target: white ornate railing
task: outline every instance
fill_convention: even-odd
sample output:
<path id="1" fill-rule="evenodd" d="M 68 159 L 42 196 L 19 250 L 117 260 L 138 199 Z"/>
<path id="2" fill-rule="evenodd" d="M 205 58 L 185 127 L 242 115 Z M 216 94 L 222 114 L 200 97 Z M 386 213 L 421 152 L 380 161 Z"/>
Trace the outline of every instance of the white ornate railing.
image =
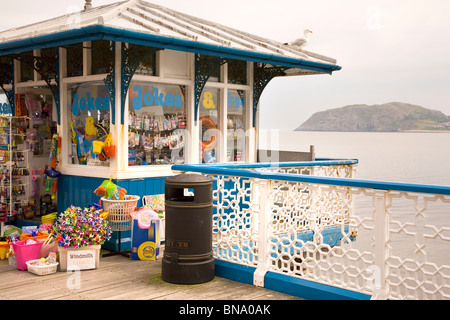
<path id="1" fill-rule="evenodd" d="M 376 299 L 450 299 L 450 187 L 418 185 L 352 179 L 357 161 L 328 161 L 274 164 L 211 165 L 174 165 L 173 170 L 200 172 L 211 177 L 214 182 L 213 246 L 216 259 L 255 268 L 254 285 L 263 286 L 267 273 L 275 273 L 364 294 Z"/>

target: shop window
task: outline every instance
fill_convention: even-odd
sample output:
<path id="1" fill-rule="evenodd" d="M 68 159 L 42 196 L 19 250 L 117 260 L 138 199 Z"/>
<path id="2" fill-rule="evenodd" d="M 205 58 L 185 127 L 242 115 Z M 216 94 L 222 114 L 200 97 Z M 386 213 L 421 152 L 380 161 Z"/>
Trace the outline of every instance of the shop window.
<path id="1" fill-rule="evenodd" d="M 34 81 L 34 70 L 32 66 L 26 63 L 22 62 L 20 64 L 20 80 L 21 82 Z M 33 56 L 33 51 L 30 51 L 28 52 L 22 54 L 28 56 Z"/>
<path id="2" fill-rule="evenodd" d="M 82 76 L 83 74 L 83 43 L 79 43 L 77 44 L 73 44 L 69 46 L 66 47 L 67 67 L 67 77 Z"/>
<path id="3" fill-rule="evenodd" d="M 139 54 L 137 55 L 145 58 L 140 60 L 140 64 L 134 73 L 144 75 L 149 75 L 153 76 L 156 75 L 156 51 L 151 48 L 144 46 L 133 44 L 128 44 L 128 49 Z"/>
<path id="4" fill-rule="evenodd" d="M 227 149 L 227 162 L 238 162 L 245 161 L 246 139 L 245 141 L 246 105 L 245 91 L 241 90 L 228 90 L 227 99 Z"/>
<path id="5" fill-rule="evenodd" d="M 228 82 L 234 84 L 239 84 L 243 85 L 247 84 L 247 65 L 246 61 L 237 60 L 233 60 L 228 62 Z"/>
<path id="6" fill-rule="evenodd" d="M 68 135 L 72 142 L 68 144 L 69 148 L 68 152 L 69 156 L 68 163 L 85 165 L 102 166 L 109 166 L 109 159 L 105 148 L 101 147 L 101 142 L 104 142 L 108 135 L 110 127 L 110 100 L 108 92 L 103 82 L 98 82 L 78 83 L 68 85 L 68 101 L 67 105 L 68 111 Z"/>
<path id="7" fill-rule="evenodd" d="M 22 95 L 20 95 L 19 103 L 25 105 L 30 121 L 30 125 L 26 132 L 26 141 L 27 149 L 31 150 L 34 156 L 48 156 L 51 143 L 52 134 L 56 133 L 56 122 L 52 121 L 53 101 L 53 97 L 50 92 L 43 93 L 49 89 L 46 88 L 34 88 Z M 36 92 L 42 92 L 40 93 L 34 93 Z"/>
<path id="8" fill-rule="evenodd" d="M 220 135 L 219 120 L 219 116 L 218 112 L 219 108 L 219 96 L 220 92 L 219 89 L 205 88 L 200 98 L 199 109 L 199 121 L 200 131 L 199 129 L 200 137 L 200 162 L 207 163 L 214 163 L 218 161 L 218 144 Z"/>
<path id="9" fill-rule="evenodd" d="M 102 74 L 109 73 L 114 63 L 114 55 L 112 50 L 110 41 L 102 40 L 97 41 L 91 41 L 91 74 Z"/>
<path id="10" fill-rule="evenodd" d="M 128 165 L 133 166 L 179 164 L 183 164 L 185 157 L 185 149 L 187 140 L 185 96 L 186 86 L 143 82 L 134 82 L 130 85 L 129 92 L 128 137 Z"/>

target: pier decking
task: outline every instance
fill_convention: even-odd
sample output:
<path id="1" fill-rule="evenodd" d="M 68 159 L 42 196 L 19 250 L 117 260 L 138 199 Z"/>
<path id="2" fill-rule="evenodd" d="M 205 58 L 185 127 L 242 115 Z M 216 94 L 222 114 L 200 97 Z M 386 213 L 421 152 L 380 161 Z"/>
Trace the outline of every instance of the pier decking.
<path id="1" fill-rule="evenodd" d="M 122 256 L 101 257 L 99 268 L 94 270 L 84 270 L 77 274 L 73 272 L 57 272 L 50 275 L 38 276 L 26 271 L 18 270 L 14 267 L 9 265 L 7 260 L 0 261 L 0 300 L 6 300 L 300 300 L 299 298 L 258 287 L 233 281 L 216 276 L 212 281 L 203 284 L 189 285 L 180 285 L 164 282 L 161 278 L 161 259 L 154 261 L 134 261 Z"/>

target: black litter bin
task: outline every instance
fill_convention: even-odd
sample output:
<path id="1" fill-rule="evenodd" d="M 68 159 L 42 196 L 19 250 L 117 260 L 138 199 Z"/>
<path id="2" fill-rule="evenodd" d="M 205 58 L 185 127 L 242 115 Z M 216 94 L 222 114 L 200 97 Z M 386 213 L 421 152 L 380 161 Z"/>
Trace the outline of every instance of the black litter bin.
<path id="1" fill-rule="evenodd" d="M 198 174 L 181 174 L 165 179 L 165 247 L 162 262 L 162 278 L 165 282 L 180 284 L 195 284 L 207 282 L 214 278 L 214 261 L 212 247 L 212 179 Z"/>

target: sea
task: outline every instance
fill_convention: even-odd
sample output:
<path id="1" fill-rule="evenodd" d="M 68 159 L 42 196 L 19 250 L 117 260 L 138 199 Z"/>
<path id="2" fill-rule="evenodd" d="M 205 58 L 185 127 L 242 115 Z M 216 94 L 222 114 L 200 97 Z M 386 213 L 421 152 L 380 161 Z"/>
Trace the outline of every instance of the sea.
<path id="1" fill-rule="evenodd" d="M 268 129 L 261 131 L 259 139 L 259 148 L 264 149 L 308 152 L 310 145 L 315 145 L 315 158 L 358 159 L 355 179 L 361 179 L 431 185 L 450 186 L 450 132 L 320 132 Z M 440 201 L 414 204 L 415 199 L 408 199 L 401 197 L 392 201 L 391 212 L 391 219 L 401 224 L 403 229 L 397 232 L 390 232 L 390 239 L 391 253 L 397 256 L 425 262 L 450 265 L 450 240 L 450 236 L 446 230 L 450 230 L 450 202 L 444 202 Z M 368 217 L 372 216 L 373 206 L 369 197 L 357 196 L 355 202 L 356 214 L 361 217 Z M 358 227 L 358 236 L 354 246 L 362 250 L 371 246 L 370 231 Z M 431 225 L 440 230 L 441 234 L 433 239 L 423 236 L 434 233 Z M 426 246 L 427 254 L 419 249 L 424 242 Z M 425 216 L 420 211 L 426 206 Z M 398 229 L 398 224 L 390 226 L 394 229 Z"/>
<path id="2" fill-rule="evenodd" d="M 277 150 L 308 152 L 310 145 L 314 145 L 316 158 L 332 158 L 359 159 L 355 178 L 362 179 L 435 185 L 450 186 L 450 132 L 395 132 L 391 133 L 383 132 L 320 132 L 268 129 L 261 132 L 259 142 L 259 149 L 267 148 Z"/>

